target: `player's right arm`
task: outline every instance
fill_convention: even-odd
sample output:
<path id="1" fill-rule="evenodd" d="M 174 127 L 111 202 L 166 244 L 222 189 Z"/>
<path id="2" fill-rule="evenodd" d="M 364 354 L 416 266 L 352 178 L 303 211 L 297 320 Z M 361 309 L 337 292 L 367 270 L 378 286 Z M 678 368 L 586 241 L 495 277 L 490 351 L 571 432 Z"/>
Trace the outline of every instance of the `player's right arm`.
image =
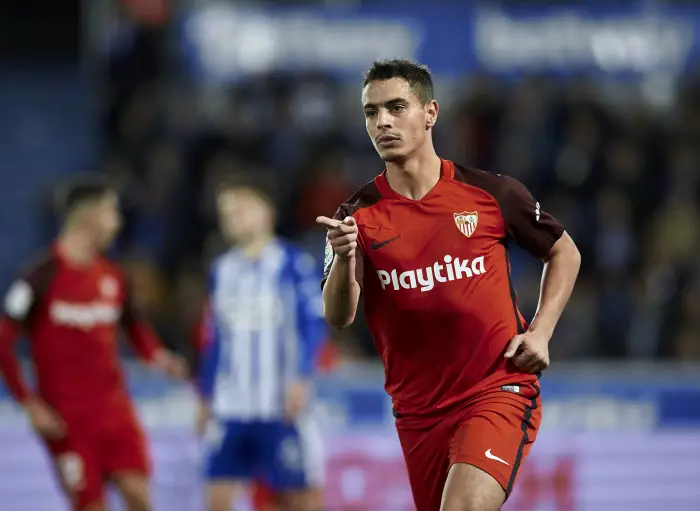
<path id="1" fill-rule="evenodd" d="M 18 339 L 24 324 L 28 320 L 36 302 L 37 290 L 26 278 L 16 281 L 12 284 L 5 297 L 3 314 L 0 320 L 0 370 L 8 389 L 15 400 L 23 404 L 30 400 L 33 396 L 23 376 L 21 368 L 15 353 L 15 344 Z"/>
<path id="2" fill-rule="evenodd" d="M 127 339 L 139 357 L 150 366 L 155 368 L 174 378 L 183 379 L 188 378 L 188 370 L 185 359 L 165 348 L 162 341 L 152 327 L 146 320 L 137 303 L 130 285 L 124 280 L 125 291 L 124 302 L 124 308 L 121 319 L 121 324 L 125 331 Z"/>
<path id="3" fill-rule="evenodd" d="M 3 310 L 0 316 L 0 372 L 12 396 L 23 406 L 29 417 L 33 427 L 39 434 L 47 438 L 59 438 L 65 435 L 65 423 L 59 415 L 41 399 L 31 391 L 23 376 L 21 366 L 15 354 L 15 344 L 22 330 L 29 322 L 35 312 L 38 303 L 44 293 L 53 274 L 54 270 L 51 265 L 47 263 L 28 273 L 25 277 L 15 281 L 11 286 L 5 297 Z"/>
<path id="4" fill-rule="evenodd" d="M 324 262 L 323 293 L 324 317 L 329 324 L 339 329 L 346 328 L 353 323 L 357 311 L 361 289 L 357 276 L 362 274 L 362 256 L 358 249 L 358 229 L 355 219 L 351 216 L 346 216 L 341 208 L 332 219 L 323 216 L 317 218 L 317 223 L 326 227 L 327 231 L 326 251 Z"/>

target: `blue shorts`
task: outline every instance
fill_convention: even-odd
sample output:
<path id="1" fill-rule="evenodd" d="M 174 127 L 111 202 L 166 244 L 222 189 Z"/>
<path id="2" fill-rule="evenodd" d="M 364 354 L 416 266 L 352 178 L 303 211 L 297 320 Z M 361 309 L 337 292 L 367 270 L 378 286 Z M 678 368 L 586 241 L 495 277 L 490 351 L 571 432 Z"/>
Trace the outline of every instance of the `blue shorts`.
<path id="1" fill-rule="evenodd" d="M 211 423 L 205 436 L 207 452 L 205 462 L 206 477 L 210 480 L 220 479 L 249 481 L 260 477 L 277 490 L 290 490 L 307 488 L 312 485 L 309 475 L 309 462 L 306 449 L 298 427 L 294 424 L 281 421 L 253 421 L 249 422 L 228 421 Z"/>

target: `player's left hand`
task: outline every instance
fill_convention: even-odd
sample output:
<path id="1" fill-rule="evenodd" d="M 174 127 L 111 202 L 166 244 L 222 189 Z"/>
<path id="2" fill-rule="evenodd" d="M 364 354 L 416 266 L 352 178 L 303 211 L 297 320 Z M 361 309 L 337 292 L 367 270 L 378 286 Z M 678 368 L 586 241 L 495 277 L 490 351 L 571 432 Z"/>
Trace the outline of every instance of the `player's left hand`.
<path id="1" fill-rule="evenodd" d="M 528 332 L 515 336 L 509 343 L 504 355 L 505 359 L 511 359 L 515 366 L 520 370 L 526 373 L 535 374 L 541 372 L 549 366 L 550 361 L 548 347 L 549 337 L 537 332 L 528 331 Z"/>
<path id="2" fill-rule="evenodd" d="M 187 379 L 189 375 L 189 371 L 186 361 L 180 356 L 166 350 L 159 351 L 154 358 L 153 365 L 160 370 L 169 376 L 176 379 Z"/>
<path id="3" fill-rule="evenodd" d="M 300 415 L 307 405 L 307 396 L 308 388 L 306 383 L 301 381 L 292 383 L 288 389 L 285 404 L 285 416 L 287 420 L 292 421 L 296 419 Z"/>

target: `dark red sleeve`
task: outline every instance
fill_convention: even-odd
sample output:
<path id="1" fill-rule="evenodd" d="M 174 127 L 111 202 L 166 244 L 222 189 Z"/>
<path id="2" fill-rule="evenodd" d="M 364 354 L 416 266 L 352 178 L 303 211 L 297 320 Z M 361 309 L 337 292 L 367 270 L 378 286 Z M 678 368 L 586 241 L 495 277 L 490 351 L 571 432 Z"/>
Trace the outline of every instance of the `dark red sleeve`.
<path id="1" fill-rule="evenodd" d="M 503 181 L 500 202 L 501 209 L 504 220 L 507 235 L 521 247 L 535 257 L 542 259 L 546 257 L 552 247 L 564 232 L 563 226 L 551 215 L 542 209 L 539 204 L 524 185 L 513 178 L 502 176 Z"/>
<path id="2" fill-rule="evenodd" d="M 157 354 L 162 348 L 162 344 L 157 334 L 145 320 L 137 304 L 129 285 L 125 283 L 125 290 L 124 309 L 122 317 L 122 324 L 126 332 L 128 340 L 138 355 L 144 360 L 148 362 L 152 362 Z"/>
<path id="3" fill-rule="evenodd" d="M 322 289 L 331 271 L 332 264 L 335 258 L 335 254 L 327 238 L 326 237 L 324 260 L 323 275 L 321 283 Z M 356 252 L 355 278 L 362 290 L 363 287 L 364 263 L 364 256 L 361 249 Z M 336 212 L 332 219 L 342 220 L 349 216 L 348 210 L 342 205 Z M 359 239 L 358 241 L 358 248 L 359 246 Z"/>
<path id="4" fill-rule="evenodd" d="M 23 402 L 32 394 L 23 376 L 21 367 L 15 354 L 15 343 L 24 327 L 28 326 L 33 319 L 39 304 L 43 298 L 57 269 L 56 263 L 52 259 L 46 261 L 27 272 L 12 284 L 5 295 L 0 323 L 0 371 L 10 392 L 17 401 Z"/>

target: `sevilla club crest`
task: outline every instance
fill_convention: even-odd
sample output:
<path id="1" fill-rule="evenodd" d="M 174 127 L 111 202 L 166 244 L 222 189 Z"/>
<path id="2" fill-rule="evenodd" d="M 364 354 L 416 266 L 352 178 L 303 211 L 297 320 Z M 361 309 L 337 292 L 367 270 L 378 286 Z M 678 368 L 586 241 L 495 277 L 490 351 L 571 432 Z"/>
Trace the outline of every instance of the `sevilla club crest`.
<path id="1" fill-rule="evenodd" d="M 459 213 L 454 213 L 454 220 L 457 227 L 465 236 L 470 237 L 476 229 L 478 222 L 478 214 L 476 211 L 472 212 L 465 212 Z"/>

